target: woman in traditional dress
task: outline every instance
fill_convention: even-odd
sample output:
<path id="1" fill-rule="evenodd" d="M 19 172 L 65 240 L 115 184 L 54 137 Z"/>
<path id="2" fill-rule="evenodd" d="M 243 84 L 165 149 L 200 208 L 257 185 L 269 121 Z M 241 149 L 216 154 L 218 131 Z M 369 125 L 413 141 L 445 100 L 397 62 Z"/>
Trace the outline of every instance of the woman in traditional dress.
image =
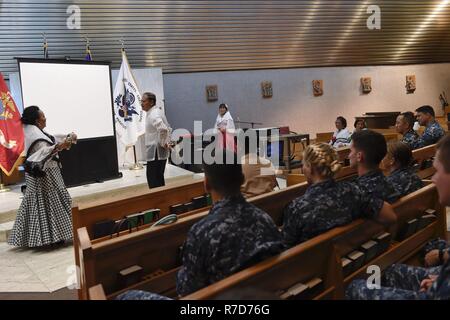
<path id="1" fill-rule="evenodd" d="M 61 174 L 58 153 L 71 147 L 72 143 L 76 143 L 77 136 L 73 133 L 63 136 L 54 137 L 43 130 L 46 126 L 46 119 L 44 113 L 36 106 L 30 106 L 25 109 L 22 115 L 22 120 L 25 137 L 26 166 L 35 170 L 25 173 L 26 183 L 26 188 L 24 197 L 18 211 L 12 232 L 8 240 L 8 244 L 20 247 L 37 247 L 59 243 L 72 239 L 71 204 L 71 198 L 66 188 Z"/>
<path id="2" fill-rule="evenodd" d="M 231 151 L 236 151 L 235 146 L 234 135 L 234 131 L 235 127 L 233 119 L 230 113 L 226 104 L 222 103 L 219 107 L 219 113 L 216 119 L 215 128 L 220 132 L 218 136 L 219 137 L 217 147 L 220 148 L 225 148 Z"/>

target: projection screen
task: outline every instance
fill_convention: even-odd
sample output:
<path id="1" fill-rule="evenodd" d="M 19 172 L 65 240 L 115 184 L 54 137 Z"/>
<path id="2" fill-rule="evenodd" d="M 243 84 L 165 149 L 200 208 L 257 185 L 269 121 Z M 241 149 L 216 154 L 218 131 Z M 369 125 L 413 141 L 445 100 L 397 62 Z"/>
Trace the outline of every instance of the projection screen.
<path id="1" fill-rule="evenodd" d="M 32 105 L 36 105 L 45 112 L 47 120 L 47 126 L 45 130 L 52 134 L 65 134 L 73 131 L 78 134 L 79 139 L 96 138 L 101 137 L 114 136 L 114 132 L 110 70 L 109 64 L 78 63 L 74 62 L 67 63 L 27 62 L 19 60 L 19 65 L 23 102 L 24 107 Z"/>

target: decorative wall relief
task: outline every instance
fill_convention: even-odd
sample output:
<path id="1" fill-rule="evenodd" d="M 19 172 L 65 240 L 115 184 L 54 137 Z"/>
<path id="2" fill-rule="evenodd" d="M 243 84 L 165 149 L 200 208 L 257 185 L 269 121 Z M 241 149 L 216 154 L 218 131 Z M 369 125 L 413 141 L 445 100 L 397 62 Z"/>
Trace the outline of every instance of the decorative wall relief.
<path id="1" fill-rule="evenodd" d="M 313 91 L 313 95 L 316 96 L 322 96 L 323 94 L 323 80 L 314 80 L 312 81 Z"/>
<path id="2" fill-rule="evenodd" d="M 406 89 L 407 93 L 414 93 L 414 92 L 416 89 L 416 79 L 415 75 L 407 75 L 406 78 Z"/>
<path id="3" fill-rule="evenodd" d="M 218 86 L 216 85 L 208 85 L 210 86 L 206 86 L 206 91 L 207 101 L 217 101 L 218 99 Z"/>
<path id="4" fill-rule="evenodd" d="M 361 80 L 362 92 L 366 94 L 370 93 L 372 90 L 371 82 L 371 78 L 369 77 L 362 77 Z"/>
<path id="5" fill-rule="evenodd" d="M 271 98 L 273 95 L 272 82 L 268 81 L 264 81 L 260 83 L 262 84 L 261 85 L 262 93 L 263 98 Z"/>

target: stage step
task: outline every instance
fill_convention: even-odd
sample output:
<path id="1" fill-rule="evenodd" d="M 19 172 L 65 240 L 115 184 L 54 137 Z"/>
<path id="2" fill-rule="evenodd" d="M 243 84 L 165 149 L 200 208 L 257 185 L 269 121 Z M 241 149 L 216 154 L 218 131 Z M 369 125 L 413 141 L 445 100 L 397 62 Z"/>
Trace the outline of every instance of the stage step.
<path id="1" fill-rule="evenodd" d="M 10 221 L 5 223 L 0 224 L 0 243 L 2 242 L 6 242 L 10 234 L 14 224 L 14 221 Z"/>

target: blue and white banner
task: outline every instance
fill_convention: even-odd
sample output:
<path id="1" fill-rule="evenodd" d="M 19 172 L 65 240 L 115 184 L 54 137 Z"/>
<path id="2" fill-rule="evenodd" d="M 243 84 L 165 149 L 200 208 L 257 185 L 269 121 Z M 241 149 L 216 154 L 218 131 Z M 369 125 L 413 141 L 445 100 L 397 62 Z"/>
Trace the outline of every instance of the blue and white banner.
<path id="1" fill-rule="evenodd" d="M 127 147 L 135 145 L 139 136 L 145 133 L 145 120 L 144 113 L 141 107 L 141 97 L 135 80 L 132 74 L 125 51 L 122 49 L 122 61 L 118 76 L 114 90 L 114 105 L 116 129 L 117 134 L 121 142 Z"/>

